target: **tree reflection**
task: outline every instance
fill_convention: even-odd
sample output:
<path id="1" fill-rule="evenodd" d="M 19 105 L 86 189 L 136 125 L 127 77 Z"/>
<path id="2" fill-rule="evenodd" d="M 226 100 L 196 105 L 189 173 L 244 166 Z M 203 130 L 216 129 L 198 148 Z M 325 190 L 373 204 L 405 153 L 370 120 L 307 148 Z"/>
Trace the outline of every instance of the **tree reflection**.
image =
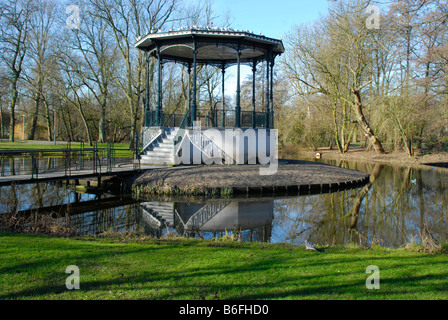
<path id="1" fill-rule="evenodd" d="M 393 166 L 363 162 L 340 162 L 341 166 L 370 173 L 370 182 L 361 188 L 341 191 L 329 194 L 302 196 L 295 198 L 277 200 L 275 204 L 275 214 L 273 236 L 276 241 L 290 241 L 296 244 L 301 244 L 306 239 L 319 244 L 339 244 L 354 242 L 367 245 L 373 242 L 377 242 L 386 247 L 398 247 L 407 243 L 412 240 L 421 241 L 421 236 L 429 237 L 443 243 L 447 241 L 447 171 L 429 168 L 417 168 Z"/>
<path id="2" fill-rule="evenodd" d="M 357 230 L 357 226 L 359 215 L 359 211 L 362 203 L 365 197 L 371 188 L 375 181 L 380 175 L 380 174 L 384 166 L 380 164 L 376 164 L 370 175 L 370 180 L 360 191 L 354 200 L 352 208 L 350 211 L 349 215 L 351 218 L 349 229 L 349 233 L 355 233 L 358 237 L 367 238 L 363 235 Z"/>

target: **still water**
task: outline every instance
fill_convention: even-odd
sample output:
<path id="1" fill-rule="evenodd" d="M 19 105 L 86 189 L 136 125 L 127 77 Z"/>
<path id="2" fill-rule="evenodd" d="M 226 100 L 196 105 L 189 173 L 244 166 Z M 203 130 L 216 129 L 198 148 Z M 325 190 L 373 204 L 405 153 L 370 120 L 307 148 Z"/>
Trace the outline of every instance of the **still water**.
<path id="1" fill-rule="evenodd" d="M 133 232 L 160 237 L 171 234 L 208 239 L 226 234 L 237 236 L 241 241 L 282 242 L 302 245 L 305 239 L 320 245 L 354 243 L 366 244 L 377 243 L 387 247 L 399 247 L 412 241 L 420 242 L 422 238 L 429 238 L 444 244 L 448 240 L 447 206 L 448 169 L 427 166 L 416 168 L 363 162 L 327 161 L 328 163 L 371 174 L 371 183 L 359 188 L 324 194 L 269 198 L 240 198 L 205 200 L 195 199 L 181 200 L 139 199 L 138 201 L 122 196 L 76 193 L 72 187 L 59 183 L 51 183 L 0 188 L 0 213 L 71 203 L 69 219 L 61 218 L 61 224 L 69 222 L 72 228 L 81 234 L 99 234 L 105 232 Z"/>

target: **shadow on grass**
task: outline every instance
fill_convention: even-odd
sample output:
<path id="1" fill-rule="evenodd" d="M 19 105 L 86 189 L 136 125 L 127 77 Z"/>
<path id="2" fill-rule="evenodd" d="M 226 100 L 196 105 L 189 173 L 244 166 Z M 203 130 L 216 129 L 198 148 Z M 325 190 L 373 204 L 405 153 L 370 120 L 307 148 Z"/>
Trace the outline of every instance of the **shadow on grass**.
<path id="1" fill-rule="evenodd" d="M 413 268 L 424 268 L 429 263 L 427 258 L 409 260 L 401 257 L 345 257 L 342 261 L 322 255 L 312 253 L 298 257 L 272 253 L 273 256 L 261 255 L 250 261 L 246 259 L 237 260 L 239 249 L 231 248 L 228 257 L 225 252 L 209 249 L 203 254 L 210 254 L 207 261 L 197 267 L 198 255 L 184 257 L 174 256 L 166 257 L 158 262 L 152 259 L 152 253 L 161 249 L 169 249 L 171 246 L 151 247 L 146 246 L 136 249 L 103 246 L 99 248 L 94 248 L 95 252 L 87 252 L 78 257 L 57 256 L 30 263 L 23 263 L 1 269 L 1 274 L 21 272 L 29 276 L 39 269 L 50 268 L 59 272 L 50 272 L 45 274 L 45 279 L 38 280 L 42 285 L 0 295 L 0 299 L 17 299 L 48 298 L 51 294 L 60 299 L 77 299 L 84 298 L 105 299 L 109 291 L 113 290 L 123 294 L 124 298 L 141 299 L 235 299 L 305 299 L 310 296 L 315 297 L 321 296 L 325 299 L 340 298 L 371 298 L 397 297 L 408 294 L 422 295 L 426 293 L 447 292 L 448 284 L 445 274 L 434 274 L 418 276 L 408 276 Z M 390 268 L 406 270 L 398 275 L 387 275 L 387 269 L 381 281 L 381 290 L 366 290 L 365 283 L 367 276 L 364 272 L 366 266 L 372 263 L 387 262 Z M 68 291 L 65 286 L 65 281 L 68 275 L 64 273 L 67 262 L 78 258 L 80 262 L 81 290 Z M 222 259 L 223 255 L 229 264 L 213 261 L 214 257 Z M 176 254 L 184 253 L 181 249 L 177 248 Z M 103 265 L 107 270 L 101 275 Z M 355 271 L 352 267 L 356 263 Z"/>

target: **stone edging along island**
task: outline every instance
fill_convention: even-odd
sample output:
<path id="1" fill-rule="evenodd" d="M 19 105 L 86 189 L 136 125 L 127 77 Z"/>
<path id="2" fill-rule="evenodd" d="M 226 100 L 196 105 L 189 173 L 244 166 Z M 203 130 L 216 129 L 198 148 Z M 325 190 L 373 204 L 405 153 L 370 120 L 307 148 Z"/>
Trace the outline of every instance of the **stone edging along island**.
<path id="1" fill-rule="evenodd" d="M 348 189 L 364 185 L 369 182 L 369 175 L 358 171 L 316 162 L 295 160 L 279 160 L 278 169 L 274 175 L 259 175 L 260 165 L 206 165 L 167 167 L 159 168 L 145 171 L 133 177 L 128 183 L 132 185 L 132 190 L 137 196 L 147 194 L 172 195 L 224 196 L 245 195 L 249 196 L 272 195 L 297 195 L 322 193 Z"/>

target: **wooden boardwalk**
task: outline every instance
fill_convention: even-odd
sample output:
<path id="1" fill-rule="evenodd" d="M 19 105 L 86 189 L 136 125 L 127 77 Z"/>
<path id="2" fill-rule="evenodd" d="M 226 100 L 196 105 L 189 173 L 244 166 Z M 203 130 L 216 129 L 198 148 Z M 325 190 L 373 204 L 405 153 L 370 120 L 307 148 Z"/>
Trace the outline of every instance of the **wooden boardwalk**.
<path id="1" fill-rule="evenodd" d="M 134 170 L 134 166 L 132 164 L 113 168 L 109 171 L 105 170 L 100 172 L 95 172 L 91 169 L 65 171 L 65 169 L 48 172 L 42 172 L 37 175 L 27 174 L 0 176 L 0 186 L 15 184 L 29 184 L 54 181 L 61 181 L 91 178 L 99 178 L 109 176 L 124 176 L 133 174 L 137 172 L 162 167 L 140 165 L 140 168 Z"/>

